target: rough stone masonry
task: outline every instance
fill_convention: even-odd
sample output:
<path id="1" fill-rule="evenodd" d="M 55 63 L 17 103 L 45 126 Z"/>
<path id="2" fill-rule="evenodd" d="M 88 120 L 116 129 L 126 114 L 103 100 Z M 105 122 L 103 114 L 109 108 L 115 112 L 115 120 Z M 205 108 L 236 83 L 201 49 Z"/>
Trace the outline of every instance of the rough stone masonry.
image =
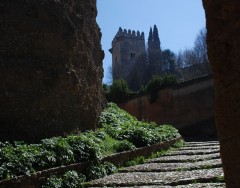
<path id="1" fill-rule="evenodd" d="M 42 138 L 58 135 L 77 130 L 95 129 L 98 116 L 104 104 L 104 99 L 101 85 L 103 74 L 102 61 L 104 54 L 101 48 L 100 42 L 101 36 L 100 30 L 96 22 L 97 9 L 96 8 L 96 0 L 89 0 L 85 1 L 75 0 L 9 0 L 0 2 L 0 94 L 0 140 L 25 140 L 35 142 Z"/>
<path id="2" fill-rule="evenodd" d="M 239 64 L 240 60 L 240 0 L 203 0 L 203 4 L 205 9 L 206 15 L 207 33 L 208 56 L 212 67 L 215 90 L 215 117 L 218 136 L 221 146 L 221 155 L 227 188 L 235 188 L 240 187 L 240 127 L 239 129 L 240 121 L 240 68 Z"/>

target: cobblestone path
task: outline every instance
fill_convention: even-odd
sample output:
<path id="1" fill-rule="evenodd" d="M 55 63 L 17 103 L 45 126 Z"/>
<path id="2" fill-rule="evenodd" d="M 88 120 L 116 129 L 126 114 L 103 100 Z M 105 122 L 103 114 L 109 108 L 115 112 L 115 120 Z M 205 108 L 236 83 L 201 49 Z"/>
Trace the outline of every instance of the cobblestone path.
<path id="1" fill-rule="evenodd" d="M 221 161 L 219 151 L 219 143 L 214 141 L 209 142 L 187 142 L 185 146 L 175 151 L 173 151 L 161 157 L 149 160 L 144 164 L 128 167 L 121 169 L 118 173 L 99 179 L 95 180 L 91 182 L 91 187 L 127 187 L 154 188 L 167 188 L 171 187 L 184 188 L 221 187 L 225 187 L 225 184 L 223 182 L 223 171 L 221 167 Z"/>

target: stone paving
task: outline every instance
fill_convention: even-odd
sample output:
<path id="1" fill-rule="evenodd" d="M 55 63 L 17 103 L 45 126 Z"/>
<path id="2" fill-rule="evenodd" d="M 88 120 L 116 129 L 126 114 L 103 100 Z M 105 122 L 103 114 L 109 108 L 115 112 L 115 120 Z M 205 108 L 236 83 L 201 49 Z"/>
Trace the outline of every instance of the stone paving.
<path id="1" fill-rule="evenodd" d="M 219 142 L 187 142 L 184 147 L 170 153 L 161 157 L 149 160 L 144 164 L 128 167 L 120 169 L 118 173 L 96 180 L 92 181 L 90 187 L 122 187 L 159 188 L 167 188 L 171 187 L 182 188 L 218 187 L 225 187 L 223 180 L 223 171 L 221 165 L 221 161 L 219 153 Z"/>

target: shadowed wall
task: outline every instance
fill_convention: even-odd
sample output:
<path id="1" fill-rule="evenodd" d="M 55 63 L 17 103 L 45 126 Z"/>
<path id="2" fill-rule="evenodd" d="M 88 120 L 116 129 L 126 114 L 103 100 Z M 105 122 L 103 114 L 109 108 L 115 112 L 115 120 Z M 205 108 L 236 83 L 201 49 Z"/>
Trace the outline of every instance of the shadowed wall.
<path id="1" fill-rule="evenodd" d="M 213 107 L 214 95 L 212 79 L 210 75 L 208 76 L 202 77 L 186 82 L 177 85 L 173 87 L 161 90 L 159 92 L 136 98 L 129 101 L 123 104 L 119 104 L 120 107 L 136 117 L 140 120 L 145 119 L 143 120 L 153 121 L 159 124 L 171 124 L 175 126 L 180 132 L 184 136 L 189 137 L 198 136 L 196 137 L 205 136 L 209 136 L 207 137 L 215 136 L 214 119 L 214 111 Z M 151 99 L 155 99 L 154 103 Z"/>
<path id="2" fill-rule="evenodd" d="M 96 21 L 97 10 L 96 9 L 96 0 L 81 1 L 75 0 L 44 1 L 45 0 L 9 0 L 0 2 L 0 8 L 0 83 L 0 140 L 18 140 L 37 141 L 42 138 L 59 135 L 76 130 L 96 129 L 98 116 L 102 109 L 104 99 L 101 85 L 103 76 L 102 61 L 104 55 L 100 44 L 101 34 Z"/>
<path id="3" fill-rule="evenodd" d="M 215 103 L 216 125 L 221 147 L 221 154 L 225 176 L 225 180 L 228 188 L 235 188 L 240 187 L 240 112 L 240 36 L 240 1 L 236 0 L 203 0 L 204 7 L 206 12 L 207 27 L 208 37 L 207 35 L 208 55 L 212 67 L 215 92 Z"/>

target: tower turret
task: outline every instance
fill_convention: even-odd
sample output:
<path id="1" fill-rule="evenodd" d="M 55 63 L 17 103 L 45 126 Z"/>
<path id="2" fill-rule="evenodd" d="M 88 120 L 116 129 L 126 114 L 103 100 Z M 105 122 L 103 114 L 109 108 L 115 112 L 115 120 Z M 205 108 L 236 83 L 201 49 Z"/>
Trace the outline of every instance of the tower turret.
<path id="1" fill-rule="evenodd" d="M 129 76 L 137 61 L 138 57 L 146 52 L 145 47 L 145 43 L 144 32 L 140 33 L 139 31 L 129 30 L 124 29 L 124 30 L 120 27 L 112 42 L 112 48 L 109 50 L 112 54 L 112 72 L 113 80 L 120 79 L 125 79 L 127 82 Z"/>

